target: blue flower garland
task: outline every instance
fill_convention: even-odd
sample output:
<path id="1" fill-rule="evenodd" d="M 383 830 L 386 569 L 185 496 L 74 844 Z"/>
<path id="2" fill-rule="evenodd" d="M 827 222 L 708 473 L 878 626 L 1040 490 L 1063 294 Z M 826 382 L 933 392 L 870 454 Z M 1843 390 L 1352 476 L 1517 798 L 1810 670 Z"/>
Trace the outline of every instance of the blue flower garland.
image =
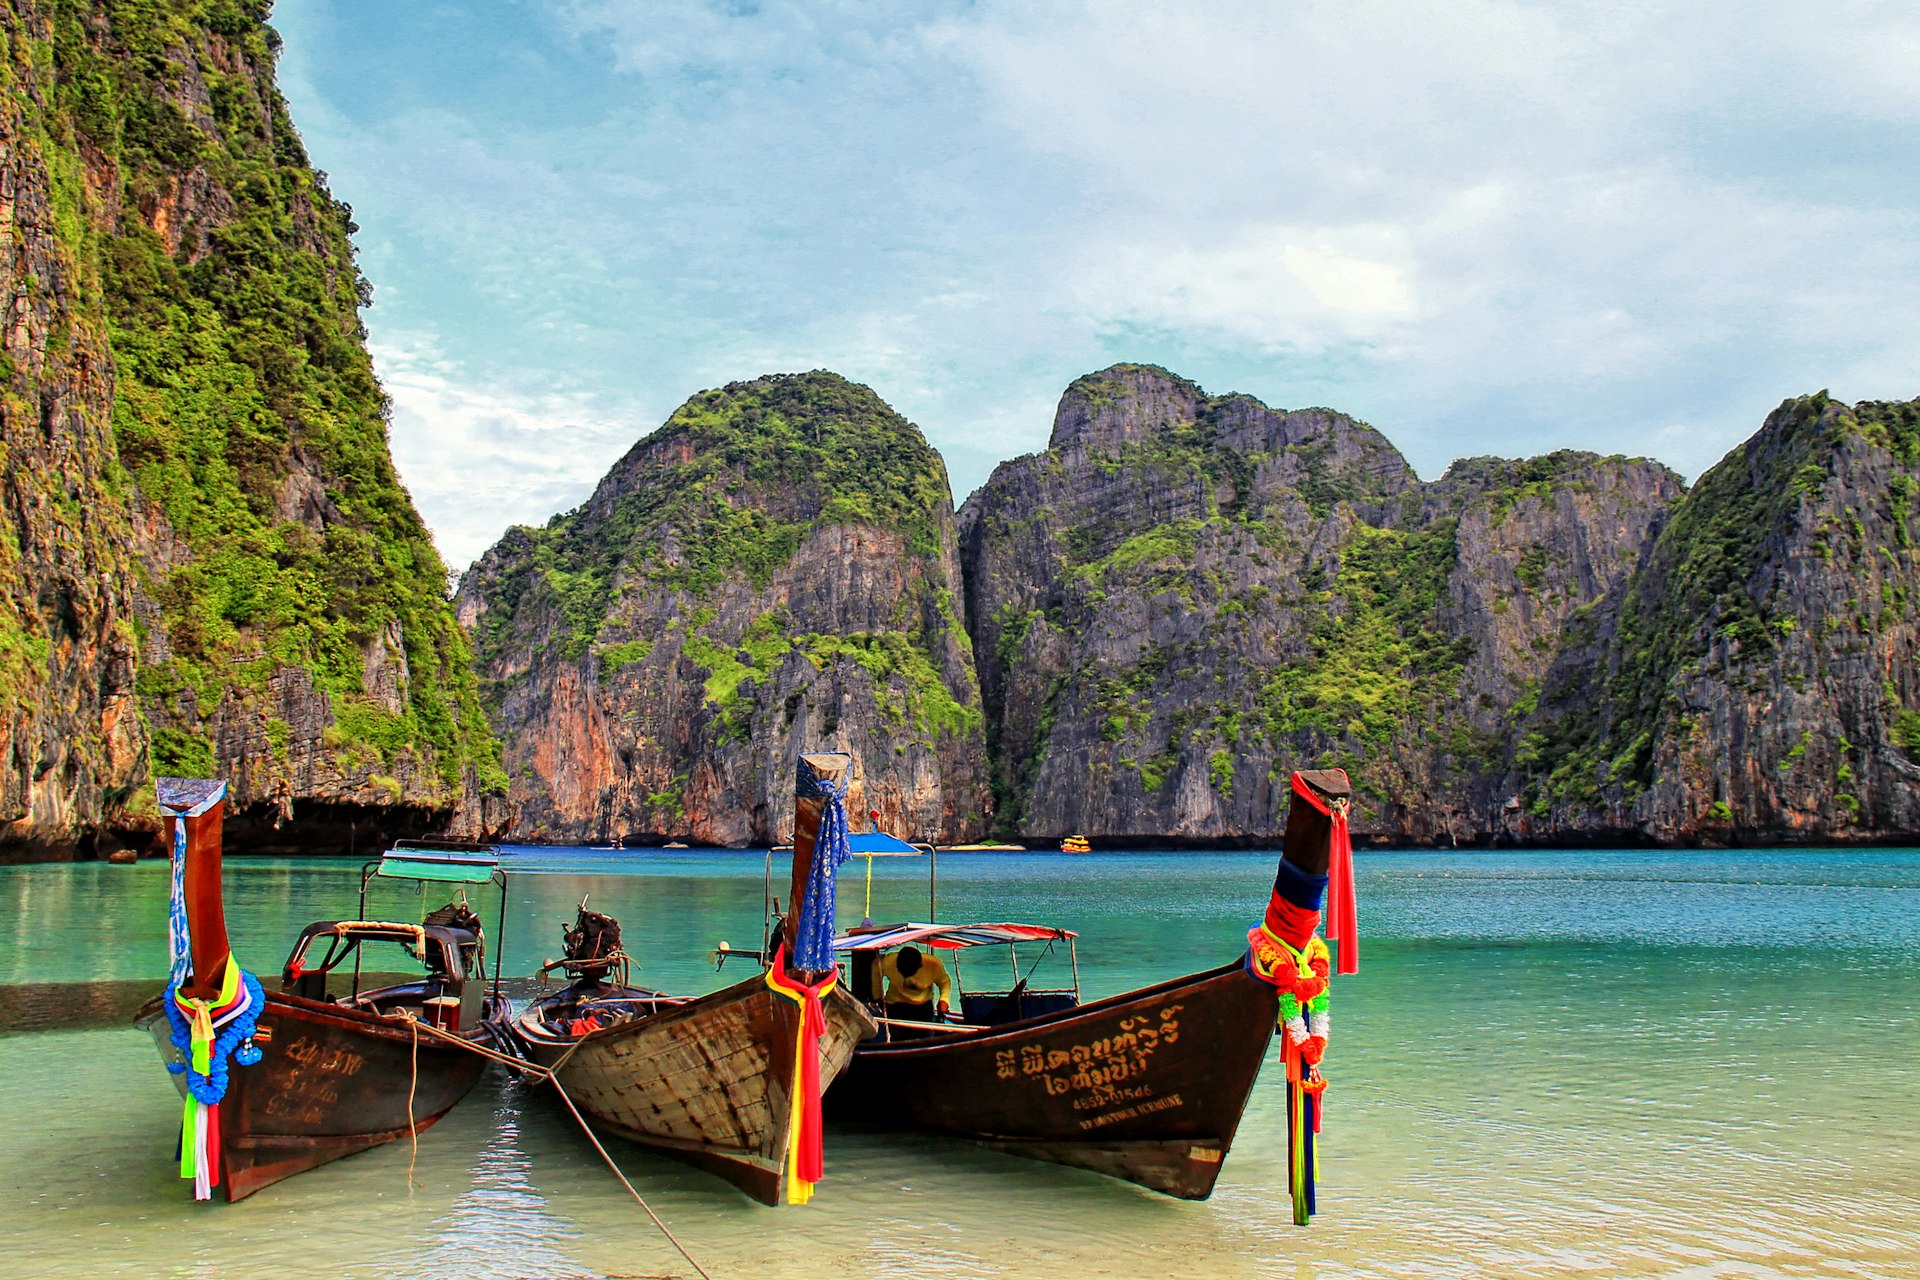
<path id="1" fill-rule="evenodd" d="M 209 1056 L 209 1071 L 205 1076 L 191 1068 L 191 1025 L 176 1003 L 177 985 L 170 982 L 162 999 L 170 1024 L 172 1045 L 181 1052 L 184 1061 L 167 1063 L 167 1069 L 174 1074 L 186 1074 L 189 1092 L 194 1099 L 208 1106 L 219 1105 L 228 1089 L 229 1056 L 243 1066 L 251 1066 L 262 1060 L 262 1051 L 252 1042 L 258 1018 L 266 1005 L 264 991 L 257 978 L 243 969 L 240 976 L 248 998 L 246 1006 L 217 1031 Z"/>

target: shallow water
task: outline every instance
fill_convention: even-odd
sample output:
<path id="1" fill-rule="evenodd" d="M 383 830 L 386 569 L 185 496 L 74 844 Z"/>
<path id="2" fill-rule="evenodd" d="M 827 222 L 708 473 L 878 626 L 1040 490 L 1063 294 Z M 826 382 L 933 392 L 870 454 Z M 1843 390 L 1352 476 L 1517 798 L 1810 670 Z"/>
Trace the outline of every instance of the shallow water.
<path id="1" fill-rule="evenodd" d="M 1359 975 L 1336 982 L 1319 1218 L 1304 1231 L 1289 1222 L 1278 1071 L 1266 1071 L 1212 1201 L 1182 1204 L 1095 1176 L 931 1139 L 830 1132 L 827 1179 L 808 1208 L 762 1209 L 712 1177 L 610 1142 L 633 1182 L 715 1277 L 1112 1276 L 1186 1277 L 1455 1276 L 1920 1277 L 1920 852 L 1732 852 L 1360 853 L 1357 864 L 1365 958 Z M 636 1277 L 689 1274 L 560 1111 L 496 1073 L 421 1140 L 355 1156 L 231 1205 L 196 1205 L 171 1168 L 178 1095 L 127 1016 L 165 969 L 164 864 L 0 867 L 0 1276 Z M 1081 978 L 1093 997 L 1228 959 L 1264 903 L 1274 854 L 941 855 L 940 916 L 1054 922 L 1082 932 Z M 560 927 L 582 893 L 621 918 L 644 982 L 690 992 L 721 985 L 706 957 L 719 938 L 750 947 L 760 931 L 760 854 L 516 850 L 507 924 L 506 971 L 523 974 L 557 953 Z M 229 860 L 228 913 L 238 956 L 255 971 L 276 970 L 296 930 L 312 919 L 354 915 L 358 864 Z M 877 861 L 872 915 L 883 920 L 925 916 L 924 863 Z M 416 919 L 443 898 L 378 884 L 368 914 Z M 842 923 L 859 918 L 863 889 L 857 860 L 843 877 Z"/>

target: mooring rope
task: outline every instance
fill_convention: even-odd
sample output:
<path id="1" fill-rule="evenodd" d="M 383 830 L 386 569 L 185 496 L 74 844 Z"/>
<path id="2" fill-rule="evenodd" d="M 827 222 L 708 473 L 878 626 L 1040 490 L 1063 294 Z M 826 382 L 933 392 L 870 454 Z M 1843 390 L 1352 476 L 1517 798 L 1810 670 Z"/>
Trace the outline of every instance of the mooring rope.
<path id="1" fill-rule="evenodd" d="M 560 1083 L 556 1074 L 583 1041 L 577 1039 L 550 1069 L 521 1057 L 504 1054 L 430 1024 L 414 1021 L 416 1047 L 419 1028 L 448 1043 L 471 1051 L 482 1057 L 516 1069 L 524 1075 L 551 1084 L 555 1091 L 607 1165 L 663 1235 L 703 1280 L 713 1280 L 711 1276 L 688 1251 L 622 1172 Z"/>
<path id="2" fill-rule="evenodd" d="M 407 1177 L 409 1188 L 409 1199 L 412 1199 L 415 1188 L 420 1185 L 415 1180 L 415 1166 L 417 1161 L 418 1143 L 415 1103 L 418 1073 L 418 1051 L 420 1022 L 416 1019 L 408 1018 L 413 1031 L 411 1043 L 410 1080 L 407 1106 L 409 1119 L 410 1155 Z"/>

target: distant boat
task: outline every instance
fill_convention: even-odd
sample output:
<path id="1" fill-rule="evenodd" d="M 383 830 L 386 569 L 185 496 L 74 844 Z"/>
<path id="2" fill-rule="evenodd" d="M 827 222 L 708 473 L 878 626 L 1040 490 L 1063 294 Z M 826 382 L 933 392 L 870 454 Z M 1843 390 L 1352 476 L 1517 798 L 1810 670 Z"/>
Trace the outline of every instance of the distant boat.
<path id="1" fill-rule="evenodd" d="M 688 849 L 690 846 L 684 842 L 674 841 L 670 841 L 660 847 L 667 849 Z"/>
<path id="2" fill-rule="evenodd" d="M 1087 838 L 1082 835 L 1075 834 L 1064 839 L 1060 845 L 1060 851 L 1068 853 L 1091 853 L 1091 845 Z"/>

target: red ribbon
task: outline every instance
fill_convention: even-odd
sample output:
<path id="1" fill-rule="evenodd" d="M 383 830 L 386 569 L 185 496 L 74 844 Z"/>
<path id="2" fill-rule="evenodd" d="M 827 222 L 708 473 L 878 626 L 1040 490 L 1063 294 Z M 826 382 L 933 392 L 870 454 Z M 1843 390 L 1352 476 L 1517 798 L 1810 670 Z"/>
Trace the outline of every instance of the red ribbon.
<path id="1" fill-rule="evenodd" d="M 824 1173 L 824 1147 L 819 1066 L 819 1042 L 828 1030 L 821 998 L 835 985 L 838 973 L 830 973 L 817 984 L 809 985 L 793 976 L 785 967 L 785 944 L 782 940 L 769 965 L 768 981 L 773 990 L 802 1004 L 802 1024 L 795 1084 L 802 1102 L 799 1131 L 790 1138 L 796 1146 L 796 1175 L 809 1184 L 821 1181 Z"/>
<path id="2" fill-rule="evenodd" d="M 1342 975 L 1357 973 L 1359 957 L 1359 946 L 1351 842 L 1345 805 L 1337 809 L 1323 802 L 1297 771 L 1292 778 L 1292 791 L 1332 820 L 1325 936 L 1330 941 L 1338 943 L 1336 973 Z"/>
<path id="3" fill-rule="evenodd" d="M 1267 929 L 1297 950 L 1304 949 L 1320 922 L 1320 912 L 1300 907 L 1290 902 L 1276 891 L 1271 895 L 1264 922 Z"/>

